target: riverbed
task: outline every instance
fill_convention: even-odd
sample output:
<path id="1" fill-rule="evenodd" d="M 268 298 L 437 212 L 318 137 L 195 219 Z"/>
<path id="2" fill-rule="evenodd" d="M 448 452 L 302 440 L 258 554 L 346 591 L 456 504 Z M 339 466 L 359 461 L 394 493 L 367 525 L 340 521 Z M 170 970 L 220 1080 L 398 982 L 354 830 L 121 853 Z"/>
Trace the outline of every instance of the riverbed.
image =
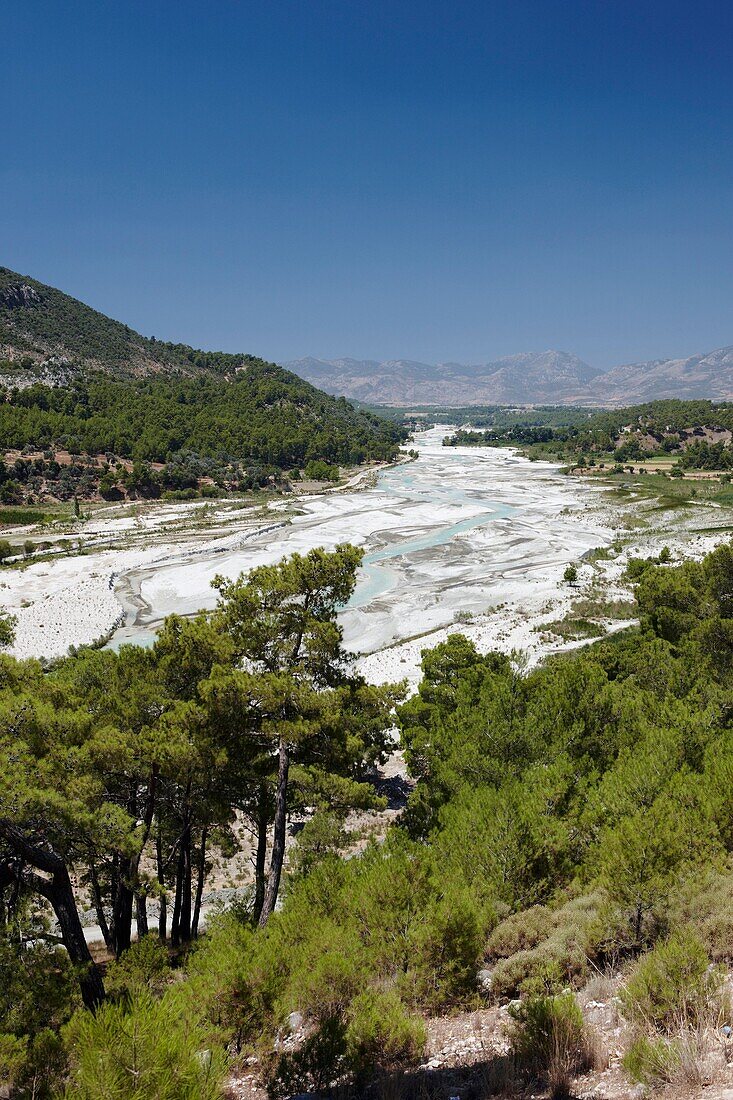
<path id="1" fill-rule="evenodd" d="M 0 594 L 5 607 L 17 617 L 15 655 L 54 658 L 111 633 L 113 648 L 127 642 L 149 645 L 166 614 L 191 614 L 216 602 L 211 582 L 218 573 L 230 578 L 295 551 L 350 542 L 366 552 L 353 597 L 340 614 L 346 647 L 358 656 L 358 667 L 371 682 L 406 678 L 413 687 L 419 680 L 420 652 L 459 628 L 481 649 L 522 650 L 534 661 L 560 645 L 563 639 L 547 637 L 542 625 L 565 615 L 579 592 L 562 581 L 568 563 L 580 565 L 580 582 L 597 586 L 599 570 L 579 564 L 586 551 L 609 545 L 624 518 L 601 483 L 564 476 L 555 465 L 531 461 L 507 449 L 443 447 L 447 427 L 416 435 L 417 457 L 377 471 L 360 473 L 346 488 L 250 501 L 133 504 L 99 511 L 73 533 L 80 550 L 1 573 Z M 607 565 L 605 580 L 617 596 L 626 553 L 637 552 L 630 543 L 626 552 Z"/>
<path id="2" fill-rule="evenodd" d="M 254 567 L 319 545 L 329 550 L 346 541 L 364 548 L 365 556 L 354 595 L 340 615 L 346 647 L 366 656 L 459 623 L 464 626 L 509 601 L 532 600 L 560 584 L 565 566 L 591 548 L 604 545 L 613 536 L 589 504 L 598 491 L 567 479 L 551 464 L 533 463 L 506 450 L 444 447 L 445 428 L 418 435 L 418 459 L 382 470 L 374 485 L 356 492 L 315 495 L 300 501 L 264 530 L 242 533 L 214 543 L 208 551 L 199 547 L 125 573 L 117 580 L 116 593 L 127 613 L 112 643 L 149 641 L 168 613 L 190 614 L 214 606 L 216 595 L 210 584 L 217 574 L 231 578 Z"/>

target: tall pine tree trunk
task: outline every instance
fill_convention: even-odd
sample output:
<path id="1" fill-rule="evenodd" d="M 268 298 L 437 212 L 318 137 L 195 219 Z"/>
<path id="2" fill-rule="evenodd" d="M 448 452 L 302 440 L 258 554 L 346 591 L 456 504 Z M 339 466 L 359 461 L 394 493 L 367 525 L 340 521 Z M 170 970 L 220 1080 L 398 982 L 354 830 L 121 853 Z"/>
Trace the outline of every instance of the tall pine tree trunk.
<path id="1" fill-rule="evenodd" d="M 165 889 L 165 873 L 163 857 L 162 840 L 161 831 L 162 827 L 159 821 L 156 836 L 156 851 L 157 873 L 158 882 L 160 890 L 158 925 L 158 932 L 160 940 L 165 943 L 167 936 L 167 897 Z"/>
<path id="2" fill-rule="evenodd" d="M 143 893 L 136 894 L 136 914 L 137 936 L 139 940 L 148 934 L 149 929 L 147 911 L 147 896 Z"/>
<path id="3" fill-rule="evenodd" d="M 285 851 L 288 783 L 290 759 L 290 746 L 281 738 L 279 746 L 278 769 L 272 853 L 264 900 L 258 923 L 260 927 L 264 927 L 275 908 L 278 896 Z"/>
<path id="4" fill-rule="evenodd" d="M 171 925 L 171 942 L 174 947 L 180 946 L 180 921 L 182 900 L 183 868 L 183 854 L 181 845 L 181 841 L 179 841 L 175 883 L 175 887 L 172 916 Z"/>
<path id="5" fill-rule="evenodd" d="M 171 934 L 171 941 L 174 946 L 179 946 L 181 942 L 188 942 L 191 937 L 191 899 L 192 881 L 191 848 L 191 826 L 190 821 L 186 819 L 178 844 L 178 854 L 175 895 Z"/>
<path id="6" fill-rule="evenodd" d="M 68 871 L 65 866 L 56 871 L 48 882 L 46 895 L 52 906 L 59 924 L 64 945 L 73 964 L 77 967 L 83 1004 L 90 1009 L 95 1009 L 104 999 L 105 994 L 101 975 L 93 960 L 84 936 Z"/>
<path id="7" fill-rule="evenodd" d="M 7 819 L 0 819 L 0 835 L 15 853 L 21 856 L 26 866 L 34 868 L 42 874 L 27 870 L 21 872 L 22 881 L 33 890 L 48 900 L 52 907 L 59 924 L 63 943 L 77 971 L 83 1003 L 90 1009 L 95 1009 L 104 999 L 105 994 L 101 975 L 93 960 L 85 939 L 68 870 L 65 861 L 47 844 L 39 844 L 25 834 L 23 830 Z"/>
<path id="8" fill-rule="evenodd" d="M 131 941 L 134 895 L 125 876 L 120 874 L 113 903 L 113 910 L 110 930 L 113 950 L 117 959 L 130 947 Z"/>
<path id="9" fill-rule="evenodd" d="M 97 920 L 100 928 L 105 945 L 109 951 L 113 951 L 113 943 L 104 908 L 100 884 L 96 868 L 93 862 L 89 868 L 89 875 L 93 902 L 97 916 Z"/>
<path id="10" fill-rule="evenodd" d="M 191 937 L 196 939 L 198 932 L 204 885 L 206 874 L 206 851 L 208 832 L 207 826 L 202 829 L 197 865 L 197 877 L 196 890 L 193 914 L 191 925 Z"/>
<path id="11" fill-rule="evenodd" d="M 190 823 L 184 832 L 181 847 L 183 858 L 183 879 L 180 912 L 179 932 L 182 942 L 188 942 L 191 938 L 192 892 L 192 836 Z"/>
<path id="12" fill-rule="evenodd" d="M 263 781 L 259 789 L 257 820 L 257 844 L 255 860 L 255 893 L 253 911 L 253 922 L 258 924 L 264 903 L 266 878 L 266 863 L 269 821 L 268 809 L 267 786 Z"/>

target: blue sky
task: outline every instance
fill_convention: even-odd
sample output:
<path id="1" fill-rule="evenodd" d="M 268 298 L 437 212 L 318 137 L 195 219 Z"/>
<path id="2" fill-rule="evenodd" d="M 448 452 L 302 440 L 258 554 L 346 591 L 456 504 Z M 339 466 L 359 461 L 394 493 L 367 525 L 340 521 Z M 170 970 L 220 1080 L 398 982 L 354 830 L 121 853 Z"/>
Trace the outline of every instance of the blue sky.
<path id="1" fill-rule="evenodd" d="M 600 366 L 733 344 L 733 4 L 685 0 L 520 0 L 469 2 L 218 0 L 23 0 L 0 9 L 0 263 L 58 286 L 149 335 L 282 360 L 304 355 L 482 361 L 515 351 L 562 347 Z"/>

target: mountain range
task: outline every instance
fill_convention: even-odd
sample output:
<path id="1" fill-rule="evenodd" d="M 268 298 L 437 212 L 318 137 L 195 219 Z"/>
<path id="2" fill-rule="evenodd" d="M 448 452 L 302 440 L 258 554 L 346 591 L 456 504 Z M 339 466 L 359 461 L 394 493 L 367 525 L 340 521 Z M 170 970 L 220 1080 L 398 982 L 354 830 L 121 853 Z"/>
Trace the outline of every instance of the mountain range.
<path id="1" fill-rule="evenodd" d="M 603 371 L 566 352 L 553 350 L 507 356 L 485 364 L 467 365 L 451 362 L 434 365 L 408 360 L 372 360 L 304 358 L 282 364 L 326 392 L 372 404 L 408 407 L 415 405 L 576 404 L 595 406 L 622 406 L 663 398 L 733 400 L 733 346 L 685 358 L 661 359 L 623 365 Z"/>

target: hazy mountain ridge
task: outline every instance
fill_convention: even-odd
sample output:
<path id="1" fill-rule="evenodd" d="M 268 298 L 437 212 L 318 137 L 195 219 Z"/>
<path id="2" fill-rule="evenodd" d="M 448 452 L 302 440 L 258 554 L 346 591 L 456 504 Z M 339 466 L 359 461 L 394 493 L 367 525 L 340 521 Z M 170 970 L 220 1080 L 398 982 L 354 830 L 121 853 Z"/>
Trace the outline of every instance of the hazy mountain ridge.
<path id="1" fill-rule="evenodd" d="M 666 398 L 731 400 L 733 396 L 733 346 L 727 346 L 708 353 L 683 358 L 663 359 L 616 367 L 597 378 L 592 386 L 593 394 L 600 403 L 621 404 L 642 403 L 653 399 Z"/>
<path id="2" fill-rule="evenodd" d="M 509 355 L 484 364 L 428 363 L 401 359 L 383 361 L 342 358 L 328 360 L 309 357 L 281 364 L 325 392 L 370 403 L 404 407 L 416 404 L 471 405 L 500 404 L 550 404 L 625 405 L 663 398 L 733 400 L 733 345 L 683 358 L 671 358 L 624 364 L 603 372 L 568 352 L 553 350 Z M 0 266 L 0 359 L 12 365 L 12 383 L 20 386 L 36 379 L 65 384 L 77 367 L 100 369 L 120 377 L 158 374 L 235 376 L 236 371 L 259 362 L 253 356 L 204 351 L 145 337 L 57 289 Z"/>
<path id="3" fill-rule="evenodd" d="M 379 404 L 405 406 L 416 404 L 474 405 L 491 404 L 558 404 L 625 405 L 663 398 L 733 400 L 733 346 L 683 358 L 660 359 L 622 365 L 603 372 L 570 353 L 552 350 L 508 356 L 486 364 L 466 365 L 451 362 L 434 365 L 404 360 L 374 361 L 345 358 L 333 360 L 305 358 L 282 365 L 331 393 Z"/>
<path id="4" fill-rule="evenodd" d="M 345 358 L 333 360 L 305 358 L 282 365 L 331 393 L 376 403 L 400 405 L 419 404 L 495 404 L 537 402 L 569 403 L 584 399 L 587 386 L 600 372 L 572 354 L 550 350 L 539 353 L 525 353 L 504 357 L 489 363 L 468 365 L 451 362 L 434 365 L 407 360 L 374 361 Z"/>

